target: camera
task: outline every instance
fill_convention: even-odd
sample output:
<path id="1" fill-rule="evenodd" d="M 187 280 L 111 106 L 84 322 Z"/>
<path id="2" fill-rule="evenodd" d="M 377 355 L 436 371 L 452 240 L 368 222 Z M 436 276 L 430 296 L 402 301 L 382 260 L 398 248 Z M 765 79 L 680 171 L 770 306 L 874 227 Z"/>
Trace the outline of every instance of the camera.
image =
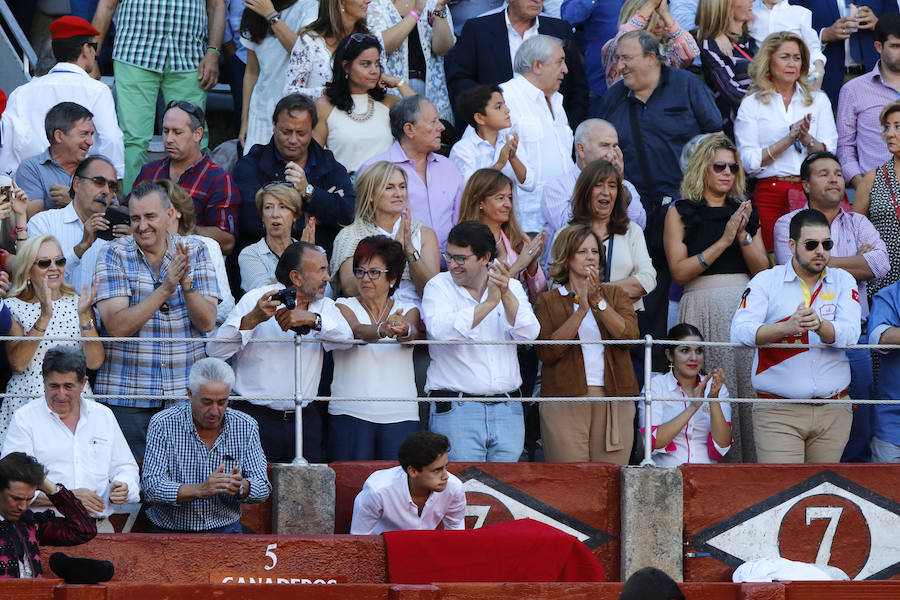
<path id="1" fill-rule="evenodd" d="M 289 310 L 295 310 L 297 305 L 296 298 L 296 288 L 284 288 L 272 296 L 271 299 L 279 302 L 285 306 Z"/>

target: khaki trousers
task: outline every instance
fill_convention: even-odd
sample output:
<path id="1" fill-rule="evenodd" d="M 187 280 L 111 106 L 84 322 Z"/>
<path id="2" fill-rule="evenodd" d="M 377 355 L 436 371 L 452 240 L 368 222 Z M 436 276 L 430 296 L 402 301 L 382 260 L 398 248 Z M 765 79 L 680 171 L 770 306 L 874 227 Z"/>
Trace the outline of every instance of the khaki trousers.
<path id="1" fill-rule="evenodd" d="M 606 462 L 624 465 L 628 464 L 634 437 L 633 421 L 635 413 L 635 402 L 618 402 L 599 401 L 595 402 L 550 402 L 540 403 L 541 436 L 546 462 Z M 606 397 L 602 386 L 588 386 L 587 397 Z"/>
<path id="2" fill-rule="evenodd" d="M 838 463 L 849 438 L 852 416 L 848 404 L 827 404 L 819 407 L 809 404 L 766 405 L 753 404 L 753 428 L 759 463 Z M 849 401 L 849 396 L 842 399 Z"/>

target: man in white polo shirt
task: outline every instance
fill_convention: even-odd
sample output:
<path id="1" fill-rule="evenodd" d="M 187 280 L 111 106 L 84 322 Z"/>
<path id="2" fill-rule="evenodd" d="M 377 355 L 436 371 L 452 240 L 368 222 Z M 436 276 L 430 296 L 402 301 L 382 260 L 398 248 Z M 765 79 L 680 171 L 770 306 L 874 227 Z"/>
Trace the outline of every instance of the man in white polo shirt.
<path id="1" fill-rule="evenodd" d="M 446 436 L 426 431 L 419 431 L 408 436 L 398 450 L 399 466 L 374 472 L 367 479 L 362 490 L 355 499 L 350 534 L 370 535 L 399 530 L 431 530 L 443 523 L 445 530 L 460 530 L 465 528 L 466 501 L 462 481 L 447 471 L 450 443 Z"/>
<path id="2" fill-rule="evenodd" d="M 828 219 L 818 210 L 807 209 L 799 212 L 791 219 L 789 245 L 792 261 L 757 274 L 749 283 L 731 324 L 731 341 L 751 346 L 790 343 L 827 345 L 831 348 L 759 348 L 754 359 L 751 381 L 761 399 L 811 399 L 803 403 L 758 403 L 753 406 L 754 433 L 759 463 L 838 462 L 848 440 L 852 418 L 849 403 L 850 365 L 844 349 L 859 339 L 861 309 L 856 281 L 848 272 L 837 268 L 826 268 L 833 243 Z"/>

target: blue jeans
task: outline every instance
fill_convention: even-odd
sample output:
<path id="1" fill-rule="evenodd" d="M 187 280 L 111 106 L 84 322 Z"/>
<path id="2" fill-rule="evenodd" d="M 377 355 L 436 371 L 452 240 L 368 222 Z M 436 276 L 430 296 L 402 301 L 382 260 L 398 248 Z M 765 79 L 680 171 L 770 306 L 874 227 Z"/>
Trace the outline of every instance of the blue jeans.
<path id="1" fill-rule="evenodd" d="M 868 404 L 859 404 L 854 412 L 849 439 L 841 458 L 841 462 L 869 462 L 871 458 L 871 446 L 874 433 L 874 405 Z M 846 352 L 851 367 L 851 378 L 849 394 L 851 399 L 871 399 L 873 395 L 872 361 L 870 351 L 866 349 L 854 349 Z M 868 338 L 864 324 L 858 343 L 867 344 Z"/>
<path id="2" fill-rule="evenodd" d="M 511 401 L 491 403 L 483 402 L 460 401 L 446 402 L 441 401 L 430 405 L 430 431 L 447 435 L 451 445 L 449 459 L 454 462 L 518 462 L 524 448 L 524 421 L 521 401 Z M 436 412 L 438 403 L 443 407 L 449 404 L 450 408 L 445 412 Z"/>
<path id="3" fill-rule="evenodd" d="M 407 436 L 419 430 L 419 421 L 404 421 L 384 424 L 371 422 L 347 415 L 329 415 L 328 456 L 330 461 L 367 460 L 397 460 L 400 446 Z"/>
<path id="4" fill-rule="evenodd" d="M 242 534 L 242 527 L 239 519 L 230 525 L 199 531 L 189 531 L 173 530 L 164 528 L 154 525 L 152 532 L 166 534 L 189 533 L 216 534 Z"/>

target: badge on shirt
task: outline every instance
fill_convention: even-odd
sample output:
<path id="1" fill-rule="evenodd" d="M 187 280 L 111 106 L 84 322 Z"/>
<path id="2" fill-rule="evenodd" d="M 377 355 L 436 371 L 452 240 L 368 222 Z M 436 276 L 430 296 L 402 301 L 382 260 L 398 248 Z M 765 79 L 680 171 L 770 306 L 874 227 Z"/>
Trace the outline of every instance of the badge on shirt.
<path id="1" fill-rule="evenodd" d="M 834 321 L 836 313 L 836 305 L 832 303 L 828 303 L 830 304 L 825 304 L 819 307 L 819 313 L 822 319 L 830 321 Z"/>
<path id="2" fill-rule="evenodd" d="M 860 302 L 859 300 L 859 296 L 858 289 L 853 289 L 852 292 L 852 299 L 858 303 Z"/>
<path id="3" fill-rule="evenodd" d="M 749 287 L 747 288 L 746 288 L 742 295 L 741 300 L 739 306 L 740 310 L 746 308 L 746 301 L 747 297 L 751 291 Z"/>

